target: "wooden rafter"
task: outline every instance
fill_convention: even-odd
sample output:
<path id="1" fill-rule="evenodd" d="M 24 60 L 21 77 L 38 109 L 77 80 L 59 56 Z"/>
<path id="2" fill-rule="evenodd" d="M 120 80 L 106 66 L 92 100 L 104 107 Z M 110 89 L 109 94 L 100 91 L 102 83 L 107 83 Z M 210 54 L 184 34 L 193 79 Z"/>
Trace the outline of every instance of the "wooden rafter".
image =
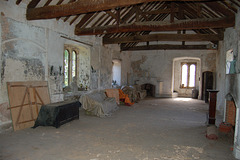
<path id="1" fill-rule="evenodd" d="M 31 8 L 35 8 L 37 5 L 41 0 L 32 0 L 28 5 L 27 7 L 28 9 Z"/>
<path id="2" fill-rule="evenodd" d="M 93 12 L 91 13 L 86 14 L 76 26 L 77 28 L 81 28 L 94 14 Z"/>
<path id="3" fill-rule="evenodd" d="M 226 16 L 231 16 L 229 17 L 235 16 L 234 12 L 228 8 L 227 8 L 219 3 L 217 2 L 206 2 L 205 4 L 209 7 L 214 11 L 217 13 L 222 14 L 224 14 Z"/>
<path id="4" fill-rule="evenodd" d="M 52 1 L 53 0 L 48 0 L 44 5 L 44 6 L 48 6 Z"/>
<path id="5" fill-rule="evenodd" d="M 130 0 L 132 1 L 126 0 L 117 1 L 109 0 L 97 0 L 99 1 L 93 0 L 87 0 L 89 1 L 83 0 L 78 0 L 77 2 L 71 3 L 66 4 L 49 6 L 37 8 L 29 8 L 27 11 L 27 19 L 29 20 L 44 19 L 48 19 L 60 17 L 64 17 L 66 16 L 79 14 L 91 12 L 101 11 L 124 6 L 132 5 L 141 3 L 155 1 L 153 0 Z"/>
<path id="6" fill-rule="evenodd" d="M 131 51 L 148 50 L 211 50 L 209 49 L 214 50 L 218 49 L 216 48 L 214 48 L 210 45 L 176 45 L 165 44 L 161 45 L 146 45 L 142 46 L 126 47 L 121 47 L 121 51 Z"/>
<path id="7" fill-rule="evenodd" d="M 99 1 L 93 0 L 87 0 L 89 1 L 83 0 L 78 0 L 77 2 L 59 5 L 56 5 L 41 7 L 40 8 L 28 7 L 27 11 L 27 15 L 26 15 L 28 20 L 47 19 L 55 18 L 59 17 L 63 17 L 85 13 L 92 12 L 107 10 L 112 9 L 117 7 L 121 7 L 138 4 L 148 2 L 152 2 L 157 0 L 120 0 L 116 1 L 110 0 L 97 0 Z M 38 2 L 41 0 L 33 0 L 31 3 L 34 1 Z M 204 1 L 202 0 L 191 0 L 194 1 Z M 164 0 L 167 1 L 175 1 L 173 0 Z M 188 0 L 179 0 L 182 1 L 190 1 Z"/>
<path id="8" fill-rule="evenodd" d="M 76 27 L 75 30 L 75 34 L 78 35 L 94 35 L 111 33 L 126 32 L 148 31 L 172 31 L 188 29 L 194 29 L 215 28 L 222 28 L 233 27 L 235 24 L 235 17 L 230 17 L 226 18 L 208 18 L 194 19 L 182 20 L 178 20 L 172 23 L 168 22 L 159 21 L 143 22 L 136 22 L 132 24 L 116 25 L 114 25 L 99 27 L 86 28 L 84 29 Z"/>
<path id="9" fill-rule="evenodd" d="M 152 34 L 148 35 L 139 35 L 126 37 L 118 38 L 103 38 L 103 44 L 115 44 L 122 43 L 139 42 L 158 41 L 218 41 L 223 40 L 223 35 L 209 34 Z"/>
<path id="10" fill-rule="evenodd" d="M 72 19 L 70 23 L 71 26 L 80 16 L 80 14 L 78 15 L 76 15 L 75 18 Z"/>

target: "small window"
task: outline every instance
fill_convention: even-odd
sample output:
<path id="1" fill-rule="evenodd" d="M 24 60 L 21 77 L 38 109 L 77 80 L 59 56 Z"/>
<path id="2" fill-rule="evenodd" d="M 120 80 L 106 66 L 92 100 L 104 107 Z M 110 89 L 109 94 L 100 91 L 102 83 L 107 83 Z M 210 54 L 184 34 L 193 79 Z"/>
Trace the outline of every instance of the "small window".
<path id="1" fill-rule="evenodd" d="M 65 88 L 67 86 L 69 86 L 69 84 L 73 81 L 74 77 L 77 77 L 77 52 L 69 47 L 70 48 L 65 48 L 64 55 L 64 84 Z"/>
<path id="2" fill-rule="evenodd" d="M 64 53 L 64 85 L 67 86 L 69 85 L 69 51 L 66 49 Z"/>
<path id="3" fill-rule="evenodd" d="M 191 88 L 195 87 L 196 79 L 196 63 L 182 63 L 181 68 L 181 74 L 182 72 L 181 77 L 182 75 L 181 82 L 181 88 Z"/>
<path id="4" fill-rule="evenodd" d="M 77 60 L 76 62 L 77 58 L 77 55 L 75 51 L 73 51 L 72 54 L 72 79 L 76 76 L 76 72 L 77 68 L 76 69 L 77 65 Z"/>

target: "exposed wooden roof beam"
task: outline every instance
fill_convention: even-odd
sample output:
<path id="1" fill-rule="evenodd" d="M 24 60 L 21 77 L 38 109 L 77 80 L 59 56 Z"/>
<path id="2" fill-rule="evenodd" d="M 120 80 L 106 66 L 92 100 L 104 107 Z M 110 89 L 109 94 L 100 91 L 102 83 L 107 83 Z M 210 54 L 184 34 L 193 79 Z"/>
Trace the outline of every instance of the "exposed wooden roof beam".
<path id="1" fill-rule="evenodd" d="M 131 51 L 148 50 L 216 50 L 217 48 L 218 47 L 214 48 L 210 45 L 174 45 L 164 44 L 162 45 L 146 45 L 142 46 L 128 47 L 121 47 L 121 51 Z"/>
<path id="2" fill-rule="evenodd" d="M 71 20 L 70 25 L 72 25 L 76 20 L 77 19 L 80 17 L 80 13 L 79 15 L 76 15 L 74 19 Z"/>
<path id="3" fill-rule="evenodd" d="M 235 16 L 234 12 L 226 7 L 217 2 L 206 2 L 205 4 L 209 7 L 214 11 L 218 13 L 224 14 L 226 16 Z"/>
<path id="4" fill-rule="evenodd" d="M 81 28 L 94 14 L 95 13 L 89 13 L 85 15 L 76 26 L 77 28 Z"/>
<path id="5" fill-rule="evenodd" d="M 174 8 L 172 11 L 171 8 L 169 8 L 167 9 L 153 10 L 154 11 L 143 12 L 142 15 L 146 15 L 157 14 L 161 14 L 174 12 L 178 12 L 180 10 L 178 8 Z"/>
<path id="6" fill-rule="evenodd" d="M 155 1 L 153 0 L 119 0 L 115 1 L 111 0 L 97 0 L 99 1 L 93 0 L 78 0 L 77 2 L 59 5 L 55 5 L 42 7 L 38 8 L 29 8 L 27 11 L 27 19 L 29 20 L 44 19 L 48 19 L 73 15 L 91 12 L 93 12 L 111 9 L 113 8 L 120 7 L 137 4 L 141 3 Z"/>
<path id="7" fill-rule="evenodd" d="M 44 6 L 48 6 L 52 1 L 53 0 L 48 0 L 44 5 Z"/>
<path id="8" fill-rule="evenodd" d="M 148 31 L 172 31 L 188 29 L 194 29 L 215 28 L 222 28 L 233 27 L 235 24 L 235 17 L 230 17 L 226 18 L 206 18 L 196 19 L 182 20 L 178 20 L 172 23 L 160 21 L 142 22 L 136 22 L 132 24 L 113 25 L 107 26 L 98 27 L 86 28 L 80 28 L 76 27 L 75 30 L 75 34 L 78 35 L 90 35 L 107 34 L 112 33 L 127 32 Z"/>
<path id="9" fill-rule="evenodd" d="M 78 0 L 77 2 L 59 5 L 56 5 L 41 7 L 40 8 L 28 7 L 26 16 L 28 20 L 47 19 L 55 18 L 59 17 L 63 17 L 71 15 L 75 15 L 84 13 L 100 11 L 112 9 L 118 7 L 133 5 L 141 3 L 148 2 L 157 1 L 155 0 L 96 0 Z M 31 3 L 34 1 L 38 2 L 41 0 L 33 0 Z M 190 0 L 193 1 L 204 1 L 202 0 Z M 182 1 L 190 1 L 188 0 L 179 0 Z M 175 1 L 173 0 L 166 0 L 169 1 Z"/>
<path id="10" fill-rule="evenodd" d="M 104 37 L 103 40 L 103 44 L 114 44 L 123 43 L 138 42 L 157 41 L 218 41 L 223 40 L 223 35 L 215 34 L 152 34 L 148 35 L 139 35 L 126 37 L 118 38 L 110 38 Z"/>

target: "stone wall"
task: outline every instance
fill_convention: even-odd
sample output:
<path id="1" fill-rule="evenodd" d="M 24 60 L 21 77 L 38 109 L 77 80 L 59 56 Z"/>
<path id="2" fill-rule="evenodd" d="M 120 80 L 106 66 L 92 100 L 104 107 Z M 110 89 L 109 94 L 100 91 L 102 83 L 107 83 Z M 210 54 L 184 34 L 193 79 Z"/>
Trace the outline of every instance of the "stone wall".
<path id="1" fill-rule="evenodd" d="M 231 28 L 227 28 L 225 32 L 224 33 L 224 39 L 223 41 L 219 43 L 219 54 L 217 54 L 216 64 L 218 69 L 217 68 L 216 77 L 217 81 L 216 85 L 216 89 L 220 91 L 218 92 L 217 97 L 217 109 L 221 112 L 219 113 L 223 114 L 225 106 L 225 97 L 227 93 L 226 92 L 226 87 L 229 87 L 230 84 L 226 83 L 226 54 L 228 50 L 232 49 L 233 51 L 233 53 L 237 60 L 235 70 L 236 68 L 236 73 L 239 73 L 240 71 L 240 26 L 240 14 L 239 11 L 237 15 L 236 14 L 235 27 Z"/>
<path id="2" fill-rule="evenodd" d="M 240 132 L 239 134 L 240 129 L 239 106 L 240 106 L 239 97 L 240 91 L 239 86 L 240 78 L 239 74 L 240 70 L 240 11 L 238 10 L 235 21 L 235 27 L 229 28 L 226 29 L 224 33 L 224 39 L 223 41 L 219 43 L 219 52 L 217 55 L 216 63 L 217 67 L 216 78 L 217 79 L 216 84 L 216 89 L 220 91 L 218 92 L 217 97 L 217 109 L 223 116 L 225 111 L 226 105 L 226 96 L 229 94 L 234 98 L 235 104 L 237 108 L 236 115 L 236 125 L 235 129 L 234 146 L 234 155 L 238 160 L 240 157 Z M 235 74 L 226 74 L 226 54 L 228 50 L 233 50 L 233 53 L 236 59 L 236 64 L 235 68 L 236 72 Z"/>
<path id="3" fill-rule="evenodd" d="M 120 53 L 119 45 L 102 46 L 102 38 L 94 36 L 89 36 L 79 37 L 74 35 L 74 28 L 75 24 L 69 26 L 69 23 L 54 19 L 50 20 L 27 21 L 25 17 L 27 4 L 23 2 L 18 6 L 14 0 L 10 0 L 8 1 L 0 1 L 0 9 L 1 13 L 0 18 L 0 69 L 1 72 L 0 77 L 0 130 L 1 133 L 1 125 L 6 122 L 11 122 L 10 113 L 7 109 L 8 105 L 8 97 L 7 93 L 6 82 L 19 81 L 48 81 L 51 101 L 54 102 L 63 100 L 63 76 L 60 71 L 59 67 L 63 68 L 63 62 L 64 44 L 73 45 L 84 49 L 84 57 L 80 57 L 79 70 L 84 69 L 91 75 L 88 75 L 89 78 L 88 89 L 100 89 L 111 88 L 112 63 L 112 59 L 117 57 L 122 60 L 123 69 L 122 70 L 122 84 L 127 84 L 127 73 L 130 73 L 129 68 L 126 67 L 130 65 L 128 54 Z M 53 74 L 50 74 L 52 67 L 53 69 Z"/>
<path id="4" fill-rule="evenodd" d="M 162 97 L 172 97 L 174 88 L 174 74 L 173 63 L 174 59 L 188 58 L 192 58 L 199 59 L 201 63 L 199 67 L 201 68 L 199 75 L 200 75 L 205 71 L 209 71 L 216 72 L 216 67 L 215 63 L 217 51 L 213 50 L 179 50 L 181 51 L 175 50 L 160 50 L 156 51 L 137 51 L 131 52 L 131 84 L 138 83 L 143 84 L 150 81 L 162 82 L 163 87 L 162 90 Z M 189 89 L 187 96 L 190 96 L 191 90 L 193 89 Z M 180 69 L 174 73 L 179 75 Z M 197 79 L 196 82 L 197 83 L 199 79 Z M 200 81 L 201 84 L 201 78 Z"/>

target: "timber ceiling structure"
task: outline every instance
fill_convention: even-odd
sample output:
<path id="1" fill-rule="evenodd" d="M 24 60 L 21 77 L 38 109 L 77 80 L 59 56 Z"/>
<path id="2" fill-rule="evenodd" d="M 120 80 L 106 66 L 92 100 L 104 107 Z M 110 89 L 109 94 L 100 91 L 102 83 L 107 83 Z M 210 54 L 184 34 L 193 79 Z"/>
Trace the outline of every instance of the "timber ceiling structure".
<path id="1" fill-rule="evenodd" d="M 17 5 L 23 3 L 27 4 L 27 12 L 26 16 L 27 20 L 54 19 L 63 21 L 71 25 L 75 25 L 75 34 L 79 36 L 92 35 L 101 36 L 103 39 L 103 44 L 119 44 L 122 51 L 133 50 L 182 49 L 216 49 L 217 47 L 218 41 L 223 40 L 224 29 L 230 27 L 234 27 L 235 23 L 235 16 L 240 6 L 240 0 L 181 0 L 177 1 L 171 0 L 113 0 L 16 0 Z M 208 44 L 204 43 L 200 45 L 193 44 L 197 42 L 208 42 Z M 191 45 L 187 44 L 189 41 Z"/>

